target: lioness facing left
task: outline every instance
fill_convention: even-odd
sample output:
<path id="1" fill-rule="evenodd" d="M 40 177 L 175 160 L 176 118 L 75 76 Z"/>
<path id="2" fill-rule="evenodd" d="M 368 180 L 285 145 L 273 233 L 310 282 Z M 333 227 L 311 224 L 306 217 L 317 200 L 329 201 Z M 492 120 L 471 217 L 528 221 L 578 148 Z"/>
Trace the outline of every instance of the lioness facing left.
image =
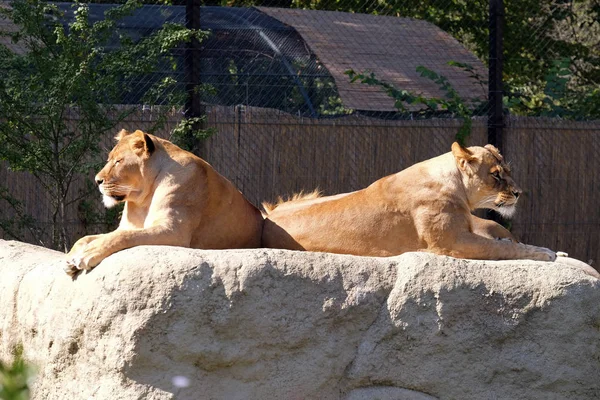
<path id="1" fill-rule="evenodd" d="M 316 195 L 302 196 L 274 205 L 263 203 L 266 217 L 263 233 L 263 246 L 268 247 L 350 254 L 364 256 L 392 256 L 411 251 L 422 251 L 468 259 L 526 259 L 552 261 L 556 259 L 556 253 L 546 248 L 518 243 L 509 231 L 493 221 L 481 219 L 470 213 L 479 208 L 493 209 L 506 216 L 513 215 L 521 190 L 511 177 L 510 169 L 494 146 L 465 148 L 454 142 L 450 152 L 414 165 L 398 173 L 382 178 L 364 189 L 355 192 L 325 197 Z"/>
<path id="2" fill-rule="evenodd" d="M 120 202 L 125 202 L 120 224 L 115 231 L 105 234 L 86 236 L 78 240 L 68 254 L 66 272 L 73 275 L 80 270 L 89 270 L 115 252 L 138 245 L 168 245 L 207 249 L 250 248 L 260 247 L 263 219 L 259 210 L 249 203 L 233 184 L 214 170 L 208 163 L 191 153 L 183 150 L 170 142 L 137 130 L 132 133 L 122 129 L 115 138 L 118 142 L 109 154 L 107 163 L 95 178 L 106 206 L 111 207 Z"/>

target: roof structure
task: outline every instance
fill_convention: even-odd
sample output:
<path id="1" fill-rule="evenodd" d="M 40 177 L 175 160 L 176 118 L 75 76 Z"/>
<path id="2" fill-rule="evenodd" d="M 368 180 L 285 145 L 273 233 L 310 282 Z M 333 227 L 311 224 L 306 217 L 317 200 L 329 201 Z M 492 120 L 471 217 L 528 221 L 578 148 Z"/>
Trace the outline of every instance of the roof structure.
<path id="1" fill-rule="evenodd" d="M 345 72 L 350 69 L 357 72 L 372 71 L 378 79 L 394 84 L 398 88 L 431 97 L 444 97 L 437 84 L 419 75 L 415 68 L 422 65 L 446 77 L 464 99 L 486 100 L 486 90 L 464 71 L 448 65 L 449 60 L 472 65 L 480 76 L 487 77 L 487 71 L 483 63 L 451 36 L 434 25 L 425 21 L 406 18 L 339 12 L 257 7 L 248 8 L 201 6 L 201 28 L 210 31 L 210 36 L 201 43 L 200 54 L 201 60 L 200 75 L 201 83 L 210 85 L 215 89 L 203 95 L 203 103 L 224 105 L 244 105 L 279 109 L 293 114 L 310 116 L 335 115 L 338 109 L 326 109 L 332 99 L 340 99 L 343 108 L 371 112 L 396 112 L 393 100 L 379 88 L 359 83 L 351 83 Z M 143 5 L 130 16 L 122 19 L 118 25 L 119 32 L 137 40 L 158 30 L 165 23 L 185 23 L 185 6 Z M 186 75 L 181 61 L 174 71 L 170 63 L 161 67 L 150 75 L 124 85 L 128 90 L 123 99 L 124 103 L 139 104 L 147 88 L 167 76 L 174 76 L 180 84 L 179 90 L 184 90 Z M 104 19 L 104 13 L 116 4 L 89 3 L 90 23 Z M 64 24 L 73 20 L 74 3 L 54 3 L 65 13 Z M 173 54 L 183 60 L 186 55 L 184 48 L 174 49 Z M 17 52 L 23 51 L 15 43 L 1 43 Z M 14 29 L 4 23 L 3 30 Z"/>
<path id="2" fill-rule="evenodd" d="M 449 60 L 473 65 L 476 73 L 487 80 L 487 69 L 479 59 L 450 35 L 428 21 L 397 17 L 329 11 L 321 11 L 259 7 L 259 10 L 296 29 L 334 78 L 340 96 L 345 107 L 358 110 L 379 111 L 395 111 L 392 99 L 379 88 L 351 82 L 344 72 L 351 69 L 357 72 L 368 70 L 374 73 L 378 79 L 394 84 L 399 89 L 403 89 L 430 97 L 440 97 L 444 95 L 435 83 L 416 72 L 416 68 L 421 65 L 446 77 L 464 99 L 476 98 L 482 100 L 487 98 L 485 88 L 473 81 L 465 71 L 448 65 Z"/>
<path id="3" fill-rule="evenodd" d="M 295 29 L 253 8 L 202 6 L 200 14 L 200 28 L 209 31 L 209 36 L 200 43 L 200 79 L 202 84 L 210 85 L 214 90 L 203 92 L 202 101 L 209 104 L 230 105 L 241 104 L 251 106 L 275 108 L 294 113 L 317 116 L 316 99 L 310 88 L 315 79 L 334 81 L 328 71 L 318 65 L 317 57 L 313 54 Z M 166 23 L 185 23 L 185 6 L 143 5 L 130 16 L 119 21 L 117 30 L 135 40 L 157 31 Z M 154 83 L 166 76 L 174 76 L 183 88 L 186 79 L 183 62 L 179 62 L 174 71 L 170 63 L 161 67 L 151 75 L 134 83 L 138 88 L 128 95 L 124 102 L 129 103 L 139 102 L 143 92 Z M 90 21 L 95 22 L 103 19 L 104 13 L 116 5 L 90 3 Z M 66 21 L 73 20 L 73 3 L 56 3 L 64 13 Z M 184 48 L 178 48 L 172 52 L 182 60 L 187 55 Z"/>

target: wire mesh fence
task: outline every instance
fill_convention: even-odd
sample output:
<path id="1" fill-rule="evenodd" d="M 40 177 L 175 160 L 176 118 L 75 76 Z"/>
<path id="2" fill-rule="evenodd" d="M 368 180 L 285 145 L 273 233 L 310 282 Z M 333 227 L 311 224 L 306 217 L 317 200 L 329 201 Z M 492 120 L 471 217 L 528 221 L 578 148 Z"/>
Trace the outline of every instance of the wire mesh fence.
<path id="1" fill-rule="evenodd" d="M 76 136 L 85 120 L 71 112 L 84 113 L 83 94 L 98 104 L 114 104 L 103 112 L 111 116 L 94 137 L 100 145 L 81 157 L 87 168 L 79 168 L 68 190 L 66 209 L 57 212 L 56 190 L 42 185 L 45 177 L 10 159 L 16 154 L 1 153 L 6 165 L 0 172 L 4 206 L 1 213 L 3 235 L 56 247 L 57 225 L 63 225 L 67 248 L 80 235 L 112 229 L 117 215 L 104 212 L 90 178 L 111 145 L 111 136 L 121 128 L 142 129 L 172 139 L 183 119 L 203 117 L 193 128 L 214 128 L 216 134 L 192 147 L 232 182 L 255 204 L 318 186 L 326 195 L 359 189 L 381 177 L 449 150 L 455 138 L 476 146 L 488 143 L 490 130 L 508 160 L 513 163 L 517 181 L 527 192 L 511 227 L 525 242 L 563 250 L 583 260 L 600 260 L 600 194 L 598 183 L 600 136 L 600 66 L 599 4 L 596 0 L 568 1 L 499 0 L 463 2 L 451 0 L 425 1 L 258 1 L 143 3 L 42 3 L 44 17 L 39 24 L 50 28 L 46 36 L 23 40 L 24 22 L 5 11 L 0 23 L 2 54 L 14 63 L 3 62 L 0 68 L 34 76 L 29 55 L 46 45 L 58 54 L 78 48 L 60 36 L 78 36 L 82 51 L 95 55 L 85 59 L 96 72 L 87 82 L 105 80 L 93 91 L 52 91 L 52 78 L 31 103 L 50 102 L 63 95 L 65 130 Z M 0 120 L 12 122 L 1 127 L 3 138 L 16 131 L 31 135 L 17 110 L 7 106 L 14 81 L 3 77 Z M 78 70 L 64 67 L 71 58 L 58 65 L 51 56 L 45 68 L 62 68 L 76 80 Z M 2 10 L 16 10 L 26 2 L 2 2 Z M 203 30 L 191 38 L 180 28 L 185 26 Z M 46 109 L 31 107 L 44 119 Z M 148 45 L 134 48 L 146 39 Z"/>

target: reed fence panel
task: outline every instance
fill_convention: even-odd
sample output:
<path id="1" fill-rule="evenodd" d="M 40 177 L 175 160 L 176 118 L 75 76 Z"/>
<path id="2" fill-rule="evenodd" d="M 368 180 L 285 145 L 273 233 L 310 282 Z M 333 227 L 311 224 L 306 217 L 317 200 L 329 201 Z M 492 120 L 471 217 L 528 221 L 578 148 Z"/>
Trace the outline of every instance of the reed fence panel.
<path id="1" fill-rule="evenodd" d="M 446 119 L 395 121 L 356 116 L 327 119 L 314 119 L 290 115 L 276 110 L 242 107 L 214 107 L 208 109 L 207 125 L 216 128 L 218 133 L 203 143 L 202 156 L 223 175 L 231 180 L 252 203 L 259 206 L 262 201 L 273 201 L 300 191 L 319 189 L 326 195 L 357 190 L 384 176 L 397 172 L 415 163 L 448 152 L 461 121 Z M 512 231 L 524 242 L 569 252 L 571 256 L 587 261 L 600 263 L 600 121 L 578 122 L 539 118 L 509 117 L 504 135 L 504 156 L 511 163 L 515 180 L 524 190 L 517 213 L 511 222 Z M 38 184 L 28 173 L 8 171 L 6 167 L 0 168 L 0 185 L 8 188 L 11 195 L 21 200 L 26 210 L 37 222 L 40 230 L 51 231 L 50 201 Z M 73 240 L 84 234 L 100 231 L 107 226 L 83 220 L 76 202 L 69 207 L 69 232 Z M 146 130 L 153 122 L 152 113 L 141 113 L 131 115 L 119 128 Z M 486 143 L 486 121 L 482 118 L 475 118 L 469 144 L 482 145 Z M 82 191 L 94 175 L 91 171 L 89 176 L 82 177 L 77 181 L 73 196 Z M 167 138 L 180 117 L 175 113 L 159 136 Z M 112 132 L 101 140 L 106 151 L 112 147 Z M 99 194 L 94 193 L 97 207 L 101 207 Z M 4 203 L 4 215 L 11 215 Z"/>

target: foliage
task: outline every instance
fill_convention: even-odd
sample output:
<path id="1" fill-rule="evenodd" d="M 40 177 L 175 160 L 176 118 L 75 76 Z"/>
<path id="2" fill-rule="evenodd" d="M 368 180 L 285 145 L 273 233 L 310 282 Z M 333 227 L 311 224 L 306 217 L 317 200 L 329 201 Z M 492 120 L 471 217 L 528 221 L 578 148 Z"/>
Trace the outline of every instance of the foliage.
<path id="1" fill-rule="evenodd" d="M 522 98 L 523 102 L 513 101 L 507 102 L 510 111 L 520 114 L 533 115 L 558 115 L 570 118 L 589 119 L 600 118 L 600 94 L 598 90 L 600 83 L 600 0 L 551 0 L 547 1 L 531 0 L 504 0 L 504 79 L 513 96 Z M 444 0 L 402 1 L 382 0 L 371 2 L 363 0 L 221 0 L 218 4 L 233 6 L 257 5 L 351 12 L 412 18 L 429 21 L 452 35 L 482 60 L 487 60 L 489 52 L 488 28 L 489 0 Z M 565 90 L 560 96 L 549 96 L 545 91 L 549 75 L 555 74 L 556 62 L 561 63 L 569 59 L 569 74 L 562 77 L 567 80 Z M 561 108 L 555 108 L 550 112 L 548 103 L 540 99 L 561 101 Z"/>
<path id="2" fill-rule="evenodd" d="M 117 23 L 121 19 L 132 14 L 141 4 L 138 0 L 130 0 L 107 11 L 103 20 L 90 22 L 88 5 L 78 3 L 72 5 L 73 19 L 66 24 L 65 14 L 55 5 L 38 0 L 16 0 L 8 7 L 0 7 L 0 19 L 4 26 L 16 26 L 0 33 L 0 77 L 0 160 L 6 160 L 12 171 L 29 171 L 44 189 L 47 198 L 52 199 L 52 243 L 46 243 L 51 247 L 65 249 L 69 247 L 67 231 L 66 208 L 82 200 L 87 194 L 73 194 L 72 185 L 78 174 L 97 168 L 101 161 L 99 143 L 104 134 L 111 130 L 135 110 L 134 106 L 119 105 L 123 96 L 133 90 L 134 81 L 147 76 L 160 65 L 178 66 L 170 51 L 182 42 L 204 38 L 205 32 L 189 30 L 180 25 L 167 24 L 153 34 L 136 41 L 120 30 Z M 146 90 L 143 99 L 145 104 L 162 104 L 166 112 L 182 104 L 182 95 L 175 90 L 177 82 L 166 77 Z M 20 212 L 18 203 L 9 203 L 16 213 Z"/>
<path id="3" fill-rule="evenodd" d="M 217 132 L 215 128 L 202 129 L 200 128 L 205 121 L 205 116 L 202 117 L 195 117 L 181 120 L 178 124 L 172 131 L 170 140 L 182 148 L 189 151 L 193 151 L 195 144 L 207 139 Z"/>
<path id="4" fill-rule="evenodd" d="M 85 186 L 80 191 L 80 195 L 83 199 L 77 203 L 77 214 L 79 223 L 83 228 L 83 235 L 96 234 L 99 232 L 107 232 L 117 229 L 124 206 L 122 203 L 108 209 L 104 208 L 98 209 L 97 192 L 97 188 L 91 179 L 85 180 Z M 93 193 L 92 197 L 87 194 Z"/>
<path id="5" fill-rule="evenodd" d="M 466 145 L 466 140 L 471 132 L 473 115 L 478 115 L 485 106 L 479 99 L 463 99 L 445 76 L 439 74 L 423 66 L 418 66 L 416 70 L 422 76 L 436 83 L 444 94 L 443 98 L 428 97 L 405 90 L 397 88 L 393 85 L 377 78 L 374 73 L 357 73 L 351 69 L 345 72 L 350 78 L 353 83 L 358 81 L 364 84 L 381 87 L 395 101 L 394 106 L 402 113 L 410 113 L 412 118 L 426 118 L 435 115 L 447 115 L 460 118 L 463 122 L 456 135 L 456 139 L 461 145 Z M 485 83 L 470 65 L 456 62 L 449 62 L 450 65 L 460 68 L 468 72 L 470 77 L 481 84 Z"/>
<path id="6" fill-rule="evenodd" d="M 322 116 L 328 116 L 330 115 L 335 116 L 353 113 L 352 110 L 345 107 L 337 91 L 337 88 L 333 80 L 327 80 L 320 78 L 315 78 L 315 88 L 321 96 L 321 98 L 315 101 L 319 106 L 318 114 Z"/>
<path id="7" fill-rule="evenodd" d="M 10 194 L 6 188 L 0 186 L 0 198 L 4 203 L 8 205 L 9 212 L 7 212 L 7 207 L 0 208 L 0 228 L 8 238 L 21 241 L 25 241 L 26 235 L 35 238 L 42 237 L 39 226 L 35 223 L 35 219 L 30 215 L 27 212 L 22 202 Z"/>
<path id="8" fill-rule="evenodd" d="M 591 89 L 573 85 L 574 79 L 571 60 L 564 58 L 559 60 L 554 60 L 543 82 L 536 86 L 530 85 L 508 86 L 507 95 L 504 100 L 506 108 L 518 115 L 529 115 L 553 117 L 559 117 L 565 119 L 600 119 L 600 91 L 598 87 Z"/>
<path id="9" fill-rule="evenodd" d="M 0 360 L 0 399 L 5 400 L 27 400 L 29 397 L 30 381 L 34 374 L 32 369 L 24 360 L 22 355 L 23 351 L 21 347 L 17 347 L 13 353 L 13 362 L 9 365 L 5 365 Z"/>

